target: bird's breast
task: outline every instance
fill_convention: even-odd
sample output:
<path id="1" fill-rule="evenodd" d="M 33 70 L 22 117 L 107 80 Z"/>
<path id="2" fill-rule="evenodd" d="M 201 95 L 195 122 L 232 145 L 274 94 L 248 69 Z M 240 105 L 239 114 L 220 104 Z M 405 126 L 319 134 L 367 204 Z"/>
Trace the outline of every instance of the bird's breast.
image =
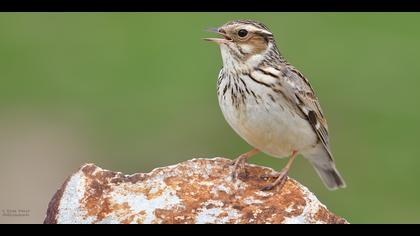
<path id="1" fill-rule="evenodd" d="M 271 88 L 255 82 L 245 76 L 235 78 L 231 75 L 227 76 L 223 77 L 219 77 L 218 92 L 219 105 L 226 120 L 233 129 L 247 142 L 254 147 L 270 155 L 278 157 L 284 157 L 290 155 L 293 150 L 301 150 L 310 147 L 316 143 L 316 136 L 308 122 L 300 117 L 290 106 L 284 96 L 275 92 Z"/>

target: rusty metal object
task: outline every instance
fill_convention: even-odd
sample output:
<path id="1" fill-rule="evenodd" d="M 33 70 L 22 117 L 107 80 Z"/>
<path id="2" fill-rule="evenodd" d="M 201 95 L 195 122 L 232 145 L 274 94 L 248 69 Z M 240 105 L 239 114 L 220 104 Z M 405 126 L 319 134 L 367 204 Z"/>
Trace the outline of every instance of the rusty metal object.
<path id="1" fill-rule="evenodd" d="M 104 170 L 92 164 L 87 164 L 81 167 L 79 171 L 69 177 L 51 200 L 44 223 L 51 224 L 62 223 L 195 223 L 325 223 L 344 224 L 348 222 L 332 213 L 306 188 L 293 179 L 289 179 L 281 190 L 276 189 L 266 192 L 260 191 L 261 187 L 267 184 L 267 179 L 261 179 L 260 175 L 271 175 L 276 174 L 272 169 L 253 165 L 247 165 L 247 177 L 232 182 L 231 176 L 232 166 L 227 165 L 230 160 L 221 158 L 212 159 L 195 159 L 171 166 L 158 168 L 147 174 L 124 175 L 120 173 Z"/>

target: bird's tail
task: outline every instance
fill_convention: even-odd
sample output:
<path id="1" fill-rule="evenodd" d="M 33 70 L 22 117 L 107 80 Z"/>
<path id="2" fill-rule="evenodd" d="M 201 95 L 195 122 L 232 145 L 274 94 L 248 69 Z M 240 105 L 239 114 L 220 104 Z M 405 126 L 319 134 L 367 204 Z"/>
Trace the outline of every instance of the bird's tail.
<path id="1" fill-rule="evenodd" d="M 324 149 L 324 150 L 309 154 L 304 155 L 307 160 L 309 160 L 312 165 L 328 189 L 333 190 L 340 188 L 345 188 L 346 186 L 344 180 L 341 176 L 337 169 L 331 155 L 328 151 Z"/>

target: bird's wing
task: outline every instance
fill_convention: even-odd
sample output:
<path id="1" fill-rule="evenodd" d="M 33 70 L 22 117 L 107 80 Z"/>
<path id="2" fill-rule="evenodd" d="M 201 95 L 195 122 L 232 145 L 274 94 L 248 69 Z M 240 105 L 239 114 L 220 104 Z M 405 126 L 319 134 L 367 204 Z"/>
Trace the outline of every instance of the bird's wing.
<path id="1" fill-rule="evenodd" d="M 287 91 L 288 96 L 292 97 L 293 104 L 301 114 L 300 115 L 305 117 L 308 121 L 312 127 L 328 153 L 332 160 L 329 144 L 329 138 L 327 122 L 324 116 L 320 105 L 318 99 L 315 94 L 309 82 L 302 73 L 292 66 L 287 64 L 279 68 L 281 72 L 281 82 L 283 89 Z"/>

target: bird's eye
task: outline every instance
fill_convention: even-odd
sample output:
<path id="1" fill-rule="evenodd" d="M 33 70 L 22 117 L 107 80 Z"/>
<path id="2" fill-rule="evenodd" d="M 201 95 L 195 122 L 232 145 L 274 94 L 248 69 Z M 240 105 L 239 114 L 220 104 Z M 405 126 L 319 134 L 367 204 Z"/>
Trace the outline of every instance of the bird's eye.
<path id="1" fill-rule="evenodd" d="M 240 29 L 238 32 L 238 36 L 241 37 L 245 37 L 248 33 L 248 31 L 244 29 Z"/>

